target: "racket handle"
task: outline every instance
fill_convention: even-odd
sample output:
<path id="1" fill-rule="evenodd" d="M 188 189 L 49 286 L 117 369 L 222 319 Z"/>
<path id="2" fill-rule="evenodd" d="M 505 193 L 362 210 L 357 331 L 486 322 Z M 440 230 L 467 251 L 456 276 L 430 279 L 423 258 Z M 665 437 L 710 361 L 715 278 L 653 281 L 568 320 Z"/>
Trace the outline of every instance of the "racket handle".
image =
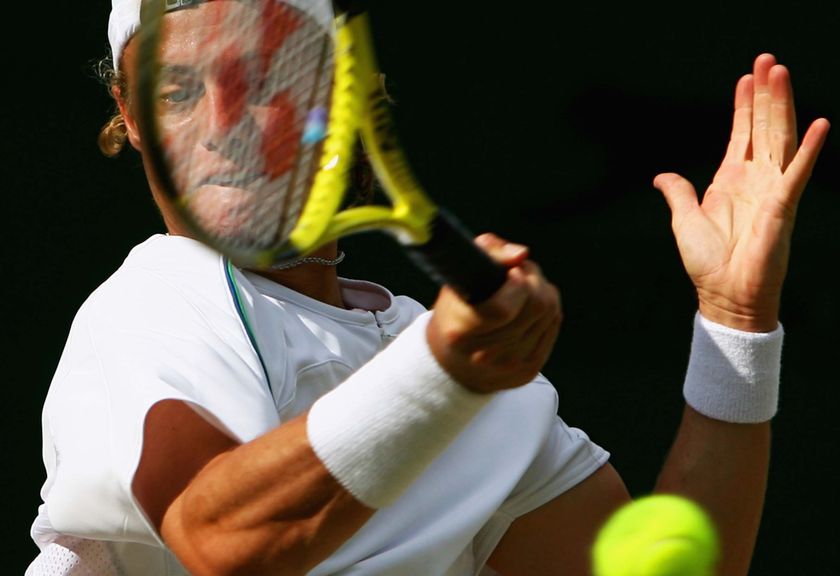
<path id="1" fill-rule="evenodd" d="M 432 230 L 430 240 L 422 245 L 406 246 L 408 255 L 422 270 L 439 283 L 448 285 L 454 289 L 468 302 L 475 304 L 482 302 L 492 296 L 506 281 L 507 269 L 492 260 L 489 255 L 475 244 L 473 236 L 447 211 L 440 208 L 431 225 Z"/>

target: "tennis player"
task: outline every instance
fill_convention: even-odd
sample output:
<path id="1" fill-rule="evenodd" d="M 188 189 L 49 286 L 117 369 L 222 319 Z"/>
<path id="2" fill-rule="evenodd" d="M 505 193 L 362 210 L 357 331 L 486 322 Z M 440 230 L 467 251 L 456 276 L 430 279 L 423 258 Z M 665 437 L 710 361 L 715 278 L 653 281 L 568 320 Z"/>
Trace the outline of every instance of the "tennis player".
<path id="1" fill-rule="evenodd" d="M 528 258 L 528 249 L 487 233 L 476 242 L 509 270 L 507 283 L 490 301 L 472 308 L 445 287 L 431 310 L 371 282 L 340 278 L 335 267 L 342 257 L 335 243 L 283 269 L 243 270 L 189 236 L 149 176 L 149 183 L 167 228 L 132 249 L 119 269 L 89 296 L 76 315 L 43 409 L 43 452 L 47 475 L 32 535 L 40 550 L 26 575 L 341 574 L 368 575 L 587 574 L 593 536 L 608 515 L 631 498 L 604 449 L 559 416 L 556 389 L 540 374 L 562 322 L 558 291 Z M 783 330 L 777 318 L 796 206 L 829 129 L 825 119 L 814 121 L 798 146 L 788 70 L 764 53 L 737 85 L 732 136 L 724 161 L 700 204 L 692 185 L 676 174 L 661 174 L 654 180 L 673 212 L 673 228 L 685 267 L 697 289 L 699 306 L 684 388 L 686 405 L 676 439 L 660 473 L 655 490 L 685 494 L 705 506 L 719 526 L 724 546 L 720 574 L 747 574 L 763 506 L 770 451 L 770 422 L 776 411 Z M 134 36 L 139 24 L 139 0 L 114 0 L 108 29 L 114 68 L 110 86 L 119 112 L 102 133 L 105 147 L 113 152 L 124 139 L 144 153 L 132 106 Z M 207 2 L 178 2 L 177 16 L 207 26 Z M 205 98 L 224 98 L 225 87 L 207 70 L 195 71 Z M 320 22 L 306 0 L 291 0 L 295 9 Z M 183 39 L 170 38 L 173 52 Z"/>

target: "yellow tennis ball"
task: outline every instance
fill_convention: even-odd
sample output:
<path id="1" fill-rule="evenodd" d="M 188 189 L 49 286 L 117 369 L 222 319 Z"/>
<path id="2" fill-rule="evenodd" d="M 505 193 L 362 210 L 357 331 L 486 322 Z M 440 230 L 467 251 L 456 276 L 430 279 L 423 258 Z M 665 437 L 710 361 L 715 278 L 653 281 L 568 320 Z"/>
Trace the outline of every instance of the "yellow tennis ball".
<path id="1" fill-rule="evenodd" d="M 713 576 L 719 552 L 719 543 L 715 526 L 702 508 L 691 500 L 675 495 L 657 494 L 644 497 L 627 504 L 614 513 L 601 528 L 592 549 L 593 568 L 595 576 Z"/>

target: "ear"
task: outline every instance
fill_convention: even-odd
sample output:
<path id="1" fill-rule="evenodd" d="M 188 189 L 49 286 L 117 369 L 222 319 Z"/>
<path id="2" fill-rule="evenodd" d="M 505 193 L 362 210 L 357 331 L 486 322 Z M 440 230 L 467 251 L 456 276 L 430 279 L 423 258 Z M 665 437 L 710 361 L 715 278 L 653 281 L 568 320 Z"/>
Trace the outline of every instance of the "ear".
<path id="1" fill-rule="evenodd" d="M 114 94 L 120 113 L 125 123 L 128 139 L 132 146 L 139 151 L 141 148 L 141 140 L 136 121 L 131 111 L 131 108 L 123 96 L 122 91 L 119 87 L 114 87 Z"/>

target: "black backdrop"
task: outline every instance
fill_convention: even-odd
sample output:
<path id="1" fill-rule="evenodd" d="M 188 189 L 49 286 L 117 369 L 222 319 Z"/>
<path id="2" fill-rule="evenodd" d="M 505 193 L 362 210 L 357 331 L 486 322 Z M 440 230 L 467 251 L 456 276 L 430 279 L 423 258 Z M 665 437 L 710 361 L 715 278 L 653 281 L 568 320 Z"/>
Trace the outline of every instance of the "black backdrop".
<path id="1" fill-rule="evenodd" d="M 658 171 L 678 171 L 705 189 L 726 147 L 734 83 L 760 52 L 771 51 L 792 70 L 801 129 L 819 115 L 838 121 L 838 6 L 832 2 L 800 2 L 784 13 L 743 2 L 676 4 L 667 9 L 597 3 L 528 5 L 523 13 L 479 3 L 445 3 L 435 12 L 426 3 L 374 2 L 374 21 L 383 64 L 398 104 L 397 119 L 415 169 L 432 193 L 476 231 L 488 229 L 533 246 L 533 255 L 562 290 L 567 321 L 546 372 L 559 389 L 562 415 L 612 452 L 612 459 L 634 495 L 649 492 L 677 424 L 695 300 L 672 240 L 666 204 L 650 183 Z M 110 113 L 110 101 L 91 73 L 92 62 L 106 52 L 107 0 L 84 3 L 60 2 L 23 8 L 22 41 L 4 37 L 6 80 L 0 119 L 5 204 L 3 321 L 4 331 L 3 487 L 6 509 L 1 534 L 10 573 L 21 573 L 36 551 L 28 536 L 44 474 L 40 456 L 40 408 L 76 307 L 120 262 L 132 245 L 162 228 L 145 188 L 138 157 L 130 153 L 114 161 L 99 156 L 95 143 L 98 128 Z M 839 378 L 830 368 L 840 316 L 835 278 L 840 246 L 837 134 L 830 136 L 800 207 L 782 313 L 786 332 L 781 409 L 776 421 L 768 499 L 752 573 L 828 575 L 840 572 L 833 518 L 838 511 L 834 467 Z M 342 275 L 377 280 L 430 304 L 436 290 L 391 243 L 376 235 L 348 239 Z"/>

